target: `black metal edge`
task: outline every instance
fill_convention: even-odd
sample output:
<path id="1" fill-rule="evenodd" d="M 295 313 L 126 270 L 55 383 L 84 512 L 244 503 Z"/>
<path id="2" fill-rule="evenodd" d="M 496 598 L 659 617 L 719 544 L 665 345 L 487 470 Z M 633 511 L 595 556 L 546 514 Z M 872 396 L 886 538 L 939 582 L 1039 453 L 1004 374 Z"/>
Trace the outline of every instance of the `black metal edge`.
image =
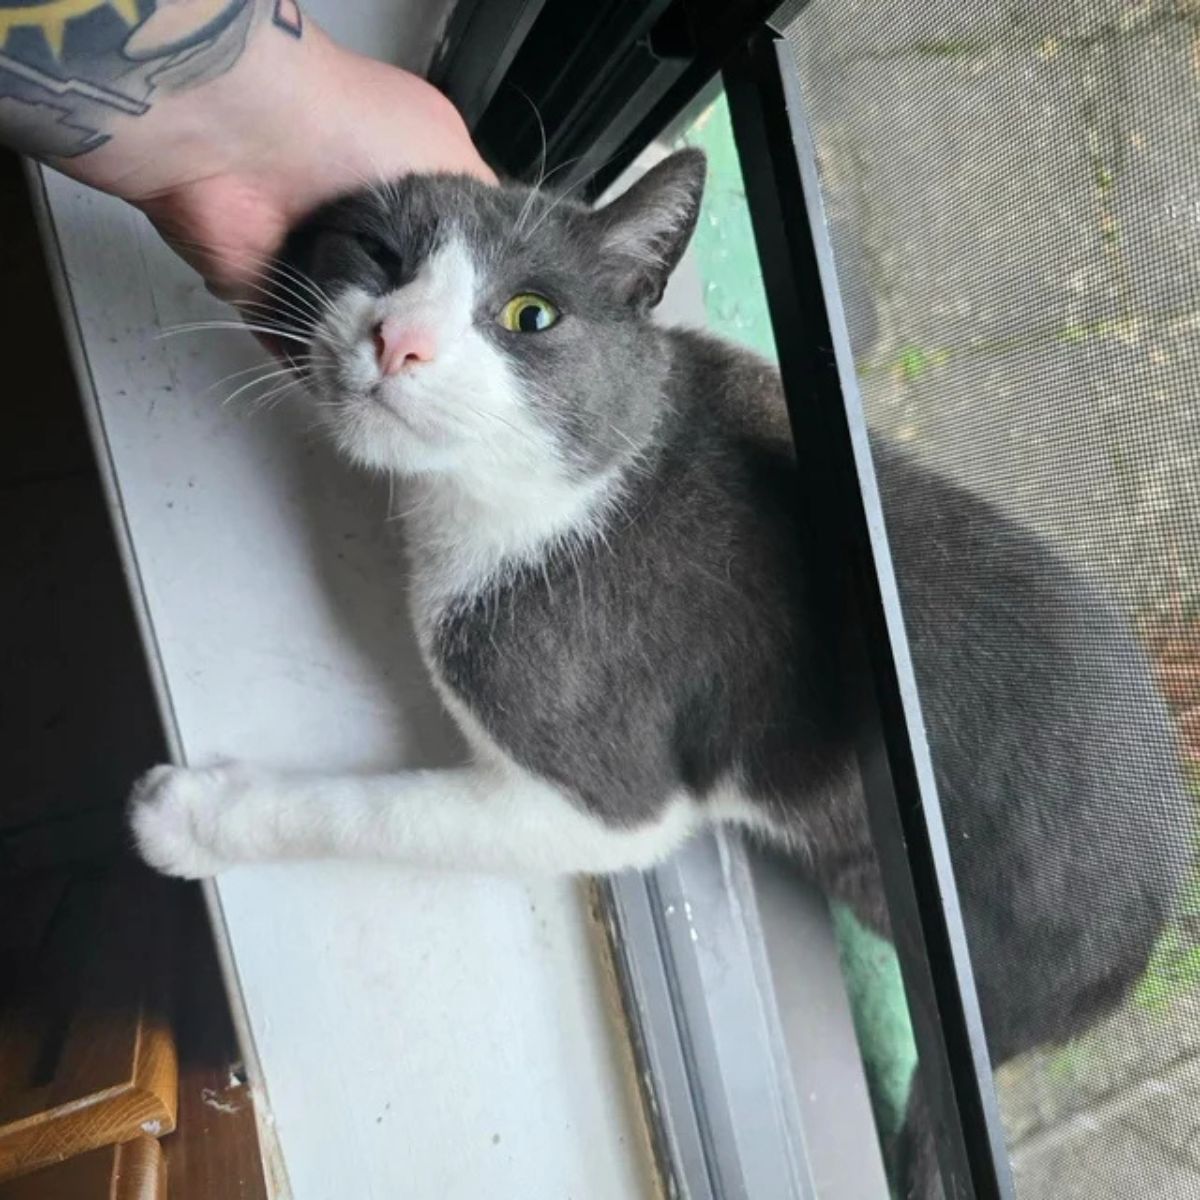
<path id="1" fill-rule="evenodd" d="M 718 0 L 678 0 L 654 31 L 653 46 L 674 54 L 676 69 L 661 89 L 656 101 L 641 113 L 628 107 L 614 123 L 621 136 L 612 136 L 606 154 L 596 156 L 594 174 L 588 186 L 588 195 L 597 197 L 623 173 L 642 149 L 691 110 L 703 94 L 719 90 L 721 69 L 779 10 L 780 0 L 740 0 L 734 3 L 722 3 Z M 812 0 L 796 0 L 797 13 Z"/>
<path id="2" fill-rule="evenodd" d="M 670 0 L 613 0 L 582 6 L 569 0 L 549 0 L 516 57 L 502 87 L 474 129 L 484 154 L 506 175 L 532 180 L 543 166 L 556 173 L 555 187 L 572 186 L 595 170 L 605 130 L 631 105 L 650 103 L 646 94 L 673 65 L 652 48 L 655 28 L 672 6 Z"/>
<path id="3" fill-rule="evenodd" d="M 430 81 L 443 90 L 456 106 L 469 127 L 474 127 L 494 97 L 515 57 L 547 0 L 458 0 L 434 55 L 429 74 Z"/>
<path id="4" fill-rule="evenodd" d="M 577 189 L 592 198 L 616 178 L 663 129 L 672 123 L 718 73 L 723 62 L 776 8 L 779 0 L 613 0 L 587 6 L 568 0 L 459 0 L 436 58 L 430 78 L 459 104 L 485 158 L 502 176 L 530 179 L 552 173 L 554 190 Z"/>
<path id="5" fill-rule="evenodd" d="M 725 70 L 724 77 L 800 465 L 800 502 L 808 514 L 820 514 L 812 535 L 830 582 L 829 617 L 843 637 L 843 662 L 852 701 L 863 787 L 916 1037 L 927 1103 L 934 1123 L 947 1200 L 1012 1200 L 1013 1188 L 986 1043 L 887 542 L 885 527 L 836 279 L 796 67 L 787 43 L 763 29 Z"/>

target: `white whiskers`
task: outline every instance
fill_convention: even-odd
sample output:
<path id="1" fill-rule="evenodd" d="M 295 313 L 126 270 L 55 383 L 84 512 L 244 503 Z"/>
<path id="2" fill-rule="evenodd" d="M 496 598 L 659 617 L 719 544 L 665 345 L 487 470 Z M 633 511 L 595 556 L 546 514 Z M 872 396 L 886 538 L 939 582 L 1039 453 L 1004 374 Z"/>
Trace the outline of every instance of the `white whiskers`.
<path id="1" fill-rule="evenodd" d="M 222 331 L 261 333 L 308 345 L 309 339 L 307 335 L 283 327 L 239 321 L 210 320 L 187 322 L 160 330 L 156 337 L 161 338 L 195 332 Z"/>

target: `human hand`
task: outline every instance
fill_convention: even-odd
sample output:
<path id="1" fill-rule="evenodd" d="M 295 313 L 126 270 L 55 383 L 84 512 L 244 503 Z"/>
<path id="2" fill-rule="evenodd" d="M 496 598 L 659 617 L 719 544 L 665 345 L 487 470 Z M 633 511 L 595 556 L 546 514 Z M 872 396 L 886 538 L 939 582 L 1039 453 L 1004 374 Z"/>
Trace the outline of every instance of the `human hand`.
<path id="1" fill-rule="evenodd" d="M 167 240 L 200 273 L 213 293 L 236 304 L 252 301 L 261 289 L 258 279 L 290 228 L 301 218 L 334 195 L 414 171 L 454 171 L 495 180 L 475 148 L 457 110 L 440 92 L 414 74 L 342 49 L 311 27 L 306 31 L 304 62 L 256 64 L 252 56 L 261 48 L 268 56 L 295 48 L 260 41 L 248 50 L 238 74 L 250 67 L 255 81 L 255 97 L 224 96 L 220 112 L 212 111 L 214 137 L 196 139 L 184 149 L 161 154 L 119 181 L 125 196 L 144 211 Z M 223 111 L 245 105 L 240 120 L 223 118 Z"/>
<path id="2" fill-rule="evenodd" d="M 137 20 L 71 24 L 69 39 L 45 26 L 40 7 L 0 3 L 0 11 L 28 37 L 8 44 L 27 80 L 0 112 L 0 140 L 43 159 L 71 176 L 137 204 L 220 297 L 246 305 L 258 289 L 256 280 L 292 225 L 328 198 L 413 171 L 456 171 L 492 179 L 453 106 L 431 86 L 407 72 L 340 48 L 303 16 L 293 0 L 162 0 L 137 10 Z M 46 105 L 39 29 L 63 71 L 85 85 Z"/>

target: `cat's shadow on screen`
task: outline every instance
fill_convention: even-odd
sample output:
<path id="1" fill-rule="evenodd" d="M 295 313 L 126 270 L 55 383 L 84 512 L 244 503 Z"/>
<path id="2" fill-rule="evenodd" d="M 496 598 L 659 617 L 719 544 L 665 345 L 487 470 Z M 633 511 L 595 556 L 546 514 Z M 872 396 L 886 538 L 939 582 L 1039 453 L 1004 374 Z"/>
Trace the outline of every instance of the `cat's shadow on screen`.
<path id="1" fill-rule="evenodd" d="M 286 401 L 267 412 L 246 415 L 247 437 L 268 441 L 279 468 L 280 499 L 297 513 L 315 578 L 339 633 L 339 652 L 352 655 L 356 671 L 368 674 L 394 707 L 397 736 L 395 765 L 407 767 L 443 766 L 465 760 L 465 744 L 429 681 L 407 609 L 408 582 L 402 524 L 394 515 L 403 508 L 402 483 L 368 475 L 342 459 L 323 434 L 310 399 L 294 388 Z"/>

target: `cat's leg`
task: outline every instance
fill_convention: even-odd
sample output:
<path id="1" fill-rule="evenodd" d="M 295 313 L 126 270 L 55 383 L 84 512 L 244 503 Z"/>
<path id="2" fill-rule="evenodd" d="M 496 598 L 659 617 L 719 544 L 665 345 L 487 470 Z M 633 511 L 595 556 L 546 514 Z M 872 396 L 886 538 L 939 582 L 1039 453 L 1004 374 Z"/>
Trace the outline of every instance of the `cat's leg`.
<path id="1" fill-rule="evenodd" d="M 131 824 L 142 858 L 165 874 L 200 878 L 240 862 L 304 858 L 343 858 L 389 860 L 420 866 L 500 873 L 603 873 L 648 865 L 664 856 L 703 822 L 701 809 L 686 796 L 665 800 L 651 820 L 622 826 L 591 813 L 575 798 L 548 783 L 515 769 L 475 767 L 411 771 L 379 776 L 313 776 L 284 774 L 235 764 L 204 769 L 157 767 L 136 785 L 131 802 Z"/>

